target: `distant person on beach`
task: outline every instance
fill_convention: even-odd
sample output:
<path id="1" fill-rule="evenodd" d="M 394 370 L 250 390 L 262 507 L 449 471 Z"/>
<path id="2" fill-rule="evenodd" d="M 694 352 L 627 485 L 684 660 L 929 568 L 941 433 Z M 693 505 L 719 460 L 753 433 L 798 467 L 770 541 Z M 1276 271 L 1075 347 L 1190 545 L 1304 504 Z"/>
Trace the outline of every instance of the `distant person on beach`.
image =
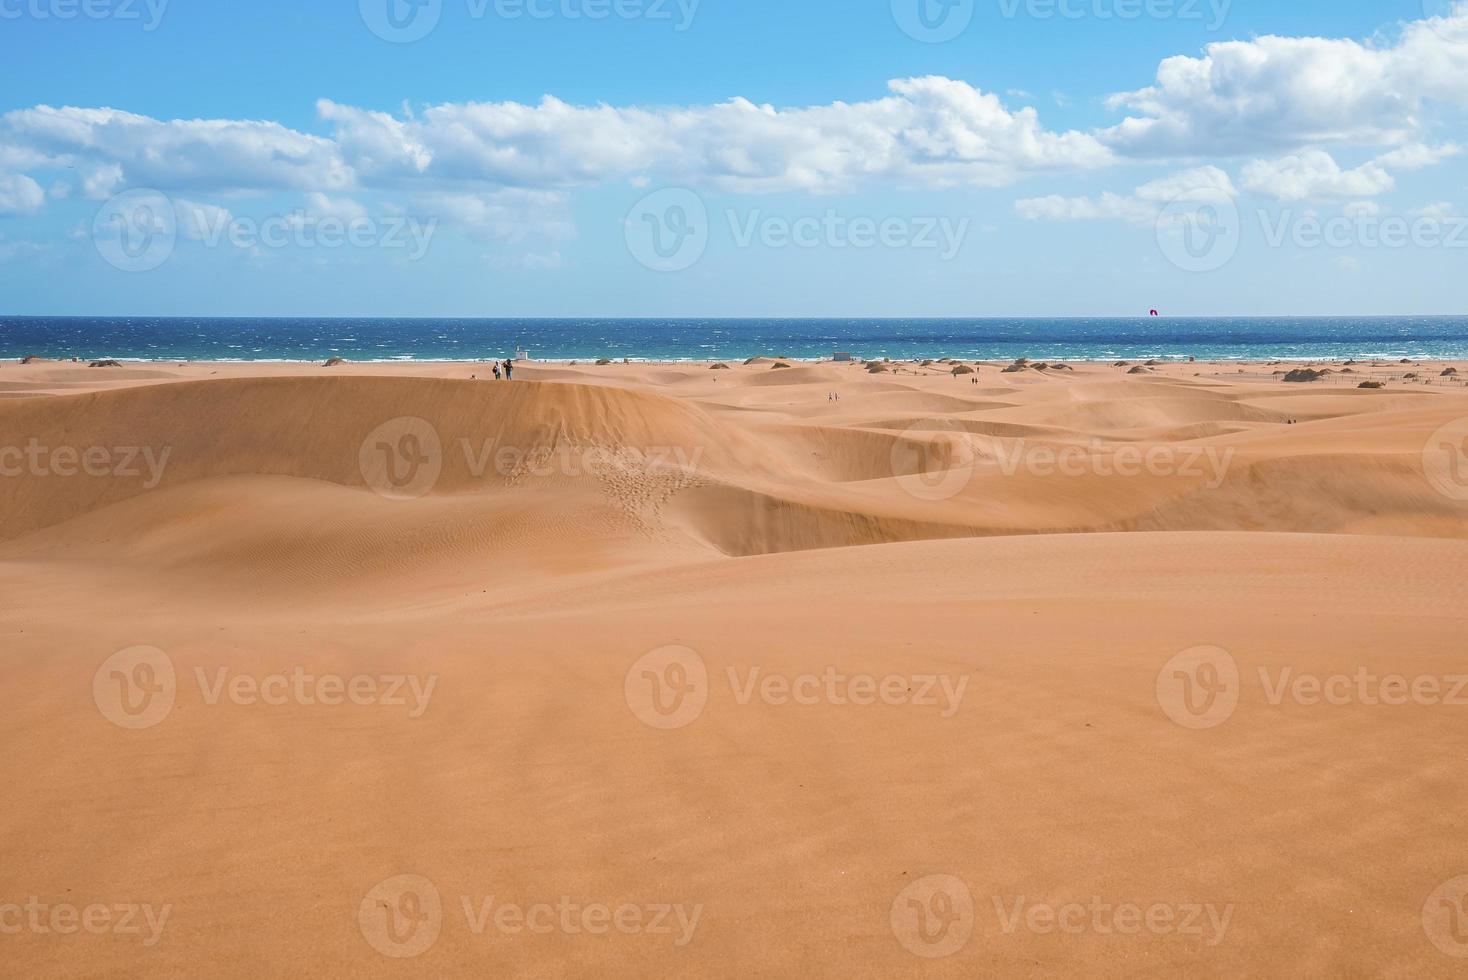
<path id="1" fill-rule="evenodd" d="M 507 359 L 503 364 L 506 380 L 513 380 L 513 363 Z"/>
<path id="2" fill-rule="evenodd" d="M 497 361 L 493 366 L 493 376 L 496 381 L 501 380 L 501 371 L 499 363 Z"/>

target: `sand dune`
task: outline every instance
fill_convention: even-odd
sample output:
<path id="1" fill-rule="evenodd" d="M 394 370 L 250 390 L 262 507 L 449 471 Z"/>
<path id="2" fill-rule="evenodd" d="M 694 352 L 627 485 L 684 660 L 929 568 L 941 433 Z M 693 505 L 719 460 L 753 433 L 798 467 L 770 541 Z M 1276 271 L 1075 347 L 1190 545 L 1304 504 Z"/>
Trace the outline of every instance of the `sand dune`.
<path id="1" fill-rule="evenodd" d="M 1468 866 L 1462 835 L 1465 690 L 1452 702 L 1468 609 L 1468 429 L 1464 386 L 1405 383 L 1385 365 L 1351 377 L 1393 379 L 1381 392 L 1335 383 L 1279 384 L 1260 366 L 1172 364 L 1140 377 L 1110 366 L 952 378 L 942 364 L 870 376 L 858 365 L 772 365 L 526 365 L 512 385 L 484 380 L 486 365 L 0 366 L 0 446 L 36 450 L 0 479 L 0 729 L 5 743 L 0 902 L 168 906 L 159 932 L 0 935 L 6 975 L 727 975 L 980 976 L 1364 975 L 1434 977 L 1461 973 L 1447 899 Z M 637 928 L 513 930 L 482 910 L 562 901 L 640 911 Z M 330 705 L 319 687 L 270 703 L 250 686 L 302 674 L 401 684 L 401 694 Z M 1389 704 L 1328 680 L 1362 673 L 1439 682 L 1442 696 Z M 1178 655 L 1204 648 L 1214 687 L 1203 708 L 1173 689 Z M 1163 910 L 1134 930 L 1116 928 L 1116 906 Z M 1324 701 L 1288 684 L 1303 675 L 1348 696 Z M 875 704 L 825 684 L 870 677 Z M 669 703 L 647 681 L 691 684 Z"/>

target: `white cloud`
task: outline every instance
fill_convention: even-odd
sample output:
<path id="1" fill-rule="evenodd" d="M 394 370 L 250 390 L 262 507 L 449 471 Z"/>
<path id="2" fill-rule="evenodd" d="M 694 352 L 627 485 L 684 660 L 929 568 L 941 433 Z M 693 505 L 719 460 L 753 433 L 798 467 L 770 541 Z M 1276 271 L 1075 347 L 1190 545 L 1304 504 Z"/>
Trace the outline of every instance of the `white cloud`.
<path id="1" fill-rule="evenodd" d="M 502 191 L 479 193 L 431 193 L 414 196 L 415 209 L 423 219 L 465 228 L 476 238 L 515 243 L 534 237 L 556 240 L 567 240 L 576 237 L 576 227 L 569 214 L 566 195 L 560 192 L 507 189 Z"/>
<path id="2" fill-rule="evenodd" d="M 269 188 L 328 190 L 352 185 L 353 173 L 331 140 L 295 131 L 274 122 L 239 120 L 160 120 L 115 109 L 56 108 L 41 106 L 0 114 L 0 142 L 22 147 L 33 159 L 43 158 L 49 166 L 79 166 L 95 176 L 122 172 L 114 186 L 151 187 L 165 191 L 218 191 Z"/>
<path id="3" fill-rule="evenodd" d="M 1376 160 L 1351 170 L 1343 170 L 1330 154 L 1321 150 L 1309 150 L 1298 154 L 1271 161 L 1257 160 L 1245 166 L 1241 174 L 1242 185 L 1247 190 L 1290 202 L 1328 198 L 1359 198 L 1372 197 L 1391 191 L 1395 185 L 1394 179 Z"/>
<path id="4" fill-rule="evenodd" d="M 999 97 L 950 78 L 894 79 L 885 98 L 783 109 L 738 98 L 720 104 L 682 107 L 576 106 L 548 96 L 532 106 L 513 102 L 442 104 L 402 117 L 320 100 L 319 116 L 333 130 L 330 138 L 293 130 L 274 122 L 243 120 L 162 120 L 111 108 L 39 107 L 0 114 L 0 145 L 11 167 L 77 168 L 87 197 L 104 198 L 127 187 L 148 187 L 172 193 L 300 190 L 317 194 L 384 187 L 457 194 L 509 188 L 554 191 L 618 180 L 653 178 L 743 192 L 851 190 L 869 181 L 923 187 L 1007 185 L 1033 172 L 1078 170 L 1109 165 L 1113 156 L 1091 134 L 1045 130 L 1034 108 L 1008 109 Z"/>
<path id="5" fill-rule="evenodd" d="M 1413 171 L 1433 166 L 1462 152 L 1462 147 L 1452 143 L 1435 146 L 1418 143 L 1411 143 L 1382 155 L 1374 162 L 1382 166 L 1401 171 Z"/>
<path id="6" fill-rule="evenodd" d="M 1451 15 L 1407 24 L 1393 44 L 1380 45 L 1347 39 L 1266 37 L 1210 44 L 1202 57 L 1173 56 L 1160 64 L 1154 86 L 1113 96 L 1108 103 L 1114 109 L 1133 109 L 1137 114 L 1099 135 L 1104 142 L 1125 155 L 1144 157 L 1218 155 L 1226 156 L 1331 143 L 1386 145 L 1409 141 L 1424 127 L 1423 104 L 1431 100 L 1468 106 L 1468 46 L 1453 37 L 1459 30 L 1468 37 L 1468 2 L 1459 1 Z"/>
<path id="7" fill-rule="evenodd" d="M 1454 205 L 1448 202 L 1436 202 L 1408 212 L 1414 217 L 1432 220 L 1446 220 L 1458 216 Z"/>
<path id="8" fill-rule="evenodd" d="M 563 267 L 562 255 L 557 249 L 544 253 L 529 252 L 511 256 L 489 256 L 488 260 L 491 266 L 502 271 L 554 271 Z"/>
<path id="9" fill-rule="evenodd" d="M 0 215 L 12 215 L 33 213 L 39 210 L 45 201 L 45 193 L 37 182 L 26 175 L 0 173 Z"/>
<path id="10" fill-rule="evenodd" d="M 1175 173 L 1141 185 L 1130 196 L 1106 192 L 1097 198 L 1053 196 L 1018 200 L 1015 206 L 1018 214 L 1028 220 L 1062 221 L 1085 220 L 1120 220 L 1141 226 L 1154 224 L 1165 208 L 1175 202 L 1200 204 L 1235 197 L 1237 192 L 1227 173 L 1215 167 L 1207 166 Z"/>
<path id="11" fill-rule="evenodd" d="M 1435 147 L 1412 142 L 1351 170 L 1343 170 L 1332 156 L 1323 150 L 1313 149 L 1275 160 L 1256 160 L 1244 167 L 1241 178 L 1245 188 L 1284 201 L 1296 201 L 1317 199 L 1373 197 L 1394 190 L 1395 180 L 1388 169 L 1410 171 L 1432 166 L 1461 152 L 1458 146 L 1450 143 Z"/>
<path id="12" fill-rule="evenodd" d="M 368 218 L 368 211 L 362 204 L 348 197 L 330 197 L 319 192 L 311 192 L 306 197 L 306 215 L 311 220 L 318 221 L 325 218 L 337 219 L 348 223 Z"/>
<path id="13" fill-rule="evenodd" d="M 215 241 L 217 237 L 224 234 L 233 218 L 232 214 L 226 209 L 209 204 L 182 199 L 176 199 L 173 203 L 179 233 L 187 239 L 197 241 Z"/>
<path id="14" fill-rule="evenodd" d="M 112 196 L 123 182 L 124 176 L 121 166 L 115 163 L 106 163 L 94 167 L 84 176 L 82 184 L 83 195 L 90 200 L 106 200 Z"/>
<path id="15" fill-rule="evenodd" d="M 317 106 L 349 160 L 364 178 L 390 182 L 422 177 L 447 182 L 481 182 L 510 187 L 557 189 L 655 174 L 662 179 L 746 192 L 848 190 L 870 179 L 922 186 L 1000 186 L 1034 171 L 1081 169 L 1109 164 L 1112 155 L 1087 133 L 1045 131 L 1034 109 L 1008 110 L 998 97 L 951 78 L 929 77 L 891 81 L 889 97 L 870 101 L 783 109 L 738 98 L 716 105 L 675 108 L 575 106 L 548 96 L 533 106 L 517 103 L 448 104 L 430 107 L 415 118 L 400 119 L 323 100 Z"/>
<path id="16" fill-rule="evenodd" d="M 45 201 L 31 172 L 98 199 L 131 187 L 151 187 L 182 197 L 288 192 L 305 194 L 306 216 L 353 218 L 365 214 L 360 195 L 384 191 L 483 239 L 572 238 L 568 193 L 582 186 L 680 184 L 740 193 L 1005 186 L 1036 175 L 1081 173 L 1135 160 L 1254 157 L 1239 174 L 1241 187 L 1288 201 L 1368 199 L 1393 189 L 1396 174 L 1431 166 L 1462 152 L 1457 144 L 1429 142 L 1437 103 L 1468 107 L 1468 42 L 1468 12 L 1468 0 L 1455 0 L 1452 14 L 1407 24 L 1386 40 L 1267 37 L 1209 45 L 1201 57 L 1171 57 L 1158 66 L 1155 85 L 1112 97 L 1109 105 L 1132 114 L 1116 126 L 1091 132 L 1047 130 L 1033 107 L 1010 108 L 1000 97 L 962 81 L 935 76 L 892 80 L 885 95 L 864 101 L 781 107 L 735 98 L 716 104 L 681 106 L 574 105 L 547 95 L 538 102 L 454 103 L 386 112 L 320 100 L 321 136 L 263 120 L 161 120 L 112 108 L 38 107 L 0 113 L 0 212 L 34 211 Z M 1197 190 L 1235 195 L 1230 176 L 1216 165 L 1183 171 L 1120 195 L 1030 197 L 1015 204 L 1020 214 L 1036 220 L 1114 219 L 1140 224 L 1152 221 L 1170 199 Z M 1344 170 L 1329 151 L 1356 145 L 1379 147 L 1375 160 Z"/>

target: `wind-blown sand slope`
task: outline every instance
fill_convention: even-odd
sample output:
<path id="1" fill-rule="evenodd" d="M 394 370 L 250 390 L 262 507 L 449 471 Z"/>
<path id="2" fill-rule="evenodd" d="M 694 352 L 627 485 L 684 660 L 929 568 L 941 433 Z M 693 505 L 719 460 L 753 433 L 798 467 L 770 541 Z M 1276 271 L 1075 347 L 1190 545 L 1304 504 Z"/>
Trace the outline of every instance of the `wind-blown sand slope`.
<path id="1" fill-rule="evenodd" d="M 0 446 L 148 448 L 168 459 L 154 486 L 148 477 L 25 472 L 0 477 L 0 769 L 0 928 L 8 902 L 170 906 L 160 936 L 28 929 L 0 934 L 6 975 L 719 975 L 1030 976 L 1458 975 L 1445 887 L 1468 871 L 1467 703 L 1442 703 L 1460 673 L 1468 605 L 1468 502 L 1442 490 L 1453 460 L 1432 436 L 1468 412 L 1461 389 L 1393 382 L 1384 392 L 1234 379 L 1235 366 L 1178 365 L 1142 377 L 1095 365 L 1060 376 L 981 369 L 979 385 L 920 367 L 869 377 L 858 367 L 751 364 L 713 373 L 700 366 L 527 367 L 513 385 L 469 380 L 477 366 L 225 366 L 100 370 L 0 366 Z M 475 913 L 493 903 L 701 907 L 690 940 L 656 930 L 475 931 Z M 427 700 L 339 705 L 211 693 L 218 678 L 297 673 L 433 681 Z M 138 645 L 156 648 L 173 672 L 172 709 L 148 727 L 122 728 L 106 660 Z M 1440 703 L 1280 695 L 1282 679 L 1356 675 L 1438 680 Z M 808 705 L 742 691 L 758 677 L 897 677 L 886 704 L 820 693 Z M 1237 703 L 1226 715 L 1196 713 L 1174 693 L 1177 654 L 1202 646 Z M 406 874 L 442 901 L 399 943 L 372 925 L 414 908 L 376 887 Z M 666 655 L 701 685 L 704 707 L 660 714 L 638 693 L 648 678 L 673 683 Z M 403 489 L 378 464 L 435 436 L 436 480 Z M 1118 930 L 1106 907 L 1166 908 L 1171 923 Z M 1149 460 L 1134 476 L 1115 472 L 1123 449 Z M 1044 929 L 1044 910 L 1065 910 L 1077 929 Z"/>

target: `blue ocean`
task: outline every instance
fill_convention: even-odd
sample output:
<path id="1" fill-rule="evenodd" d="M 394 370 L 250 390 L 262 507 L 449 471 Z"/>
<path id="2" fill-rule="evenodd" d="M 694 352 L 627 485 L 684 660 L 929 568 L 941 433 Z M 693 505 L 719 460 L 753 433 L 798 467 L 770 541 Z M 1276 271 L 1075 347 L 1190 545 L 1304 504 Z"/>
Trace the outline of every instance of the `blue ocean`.
<path id="1" fill-rule="evenodd" d="M 1468 317 L 1176 318 L 806 319 L 680 319 L 272 318 L 39 317 L 5 316 L 0 317 L 0 357 L 111 358 L 126 360 L 320 361 L 333 357 L 364 361 L 470 361 L 509 356 L 520 349 L 541 360 L 588 360 L 600 358 L 668 361 L 742 358 L 764 354 L 799 359 L 829 358 L 836 350 L 866 358 L 951 357 L 980 360 L 1016 359 L 1105 360 L 1120 358 L 1174 358 L 1276 360 L 1348 358 L 1468 358 Z"/>

